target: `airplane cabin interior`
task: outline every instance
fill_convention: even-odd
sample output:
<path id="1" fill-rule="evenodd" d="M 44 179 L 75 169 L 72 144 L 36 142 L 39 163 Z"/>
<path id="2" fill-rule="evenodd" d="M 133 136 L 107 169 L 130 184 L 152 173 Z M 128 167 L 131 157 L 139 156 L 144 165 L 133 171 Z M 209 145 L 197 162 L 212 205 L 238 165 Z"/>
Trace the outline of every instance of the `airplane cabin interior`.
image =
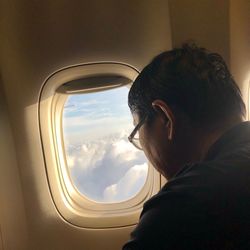
<path id="1" fill-rule="evenodd" d="M 161 52 L 177 47 L 190 40 L 194 41 L 200 46 L 222 54 L 240 88 L 249 113 L 250 55 L 250 0 L 149 0 L 145 1 L 85 0 L 0 0 L 0 136 L 0 250 L 100 250 L 120 250 L 138 221 L 144 202 L 158 192 L 166 181 L 148 162 L 143 154 L 130 146 L 127 137 L 133 129 L 133 121 L 127 105 L 127 96 L 130 85 L 145 65 Z"/>

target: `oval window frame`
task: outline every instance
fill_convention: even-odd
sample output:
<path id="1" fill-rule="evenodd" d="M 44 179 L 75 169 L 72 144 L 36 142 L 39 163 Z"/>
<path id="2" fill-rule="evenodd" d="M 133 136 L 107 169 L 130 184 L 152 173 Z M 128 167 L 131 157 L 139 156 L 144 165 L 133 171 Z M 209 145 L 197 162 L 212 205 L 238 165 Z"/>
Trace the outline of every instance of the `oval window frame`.
<path id="1" fill-rule="evenodd" d="M 137 223 L 144 202 L 158 192 L 160 188 L 160 174 L 149 164 L 147 181 L 141 191 L 134 197 L 126 201 L 115 203 L 103 203 L 91 201 L 78 192 L 71 182 L 66 165 L 66 161 L 63 144 L 62 125 L 62 116 L 64 103 L 68 96 L 67 92 L 58 91 L 62 86 L 70 82 L 97 76 L 110 75 L 117 75 L 132 82 L 138 75 L 139 71 L 127 64 L 112 62 L 99 62 L 93 63 L 77 65 L 65 68 L 54 73 L 46 80 L 40 93 L 39 108 L 39 118 L 40 132 L 43 148 L 43 152 L 48 182 L 50 189 L 51 195 L 57 210 L 65 220 L 76 226 L 88 228 L 107 228 L 133 225 Z M 103 91 L 102 90 L 95 89 L 95 91 Z"/>

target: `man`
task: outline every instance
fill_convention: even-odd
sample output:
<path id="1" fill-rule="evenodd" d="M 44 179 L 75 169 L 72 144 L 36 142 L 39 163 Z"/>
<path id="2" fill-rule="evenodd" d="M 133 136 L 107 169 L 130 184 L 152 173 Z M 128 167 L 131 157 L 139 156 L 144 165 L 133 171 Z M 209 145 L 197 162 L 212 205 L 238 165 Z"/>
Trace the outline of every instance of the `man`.
<path id="1" fill-rule="evenodd" d="M 129 139 L 135 146 L 142 149 L 151 163 L 168 181 L 158 194 L 145 203 L 139 223 L 131 235 L 131 240 L 123 246 L 123 250 L 200 249 L 250 249 L 250 122 L 243 122 L 246 111 L 240 92 L 221 56 L 215 53 L 211 53 L 192 44 L 186 44 L 181 48 L 165 52 L 159 55 L 148 65 L 142 71 L 133 84 L 129 93 L 129 104 L 136 126 Z"/>

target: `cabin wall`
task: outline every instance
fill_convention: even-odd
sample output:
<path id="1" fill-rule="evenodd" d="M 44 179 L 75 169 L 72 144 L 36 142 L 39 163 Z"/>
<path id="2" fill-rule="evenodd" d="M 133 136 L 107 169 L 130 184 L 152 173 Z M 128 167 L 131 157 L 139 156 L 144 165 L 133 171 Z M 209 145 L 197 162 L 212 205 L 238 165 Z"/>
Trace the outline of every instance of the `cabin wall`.
<path id="1" fill-rule="evenodd" d="M 172 43 L 173 47 L 179 46 L 184 42 L 190 40 L 195 41 L 198 45 L 221 54 L 227 63 L 236 81 L 242 92 L 243 98 L 248 109 L 249 104 L 248 103 L 249 95 L 248 91 L 250 79 L 250 25 L 250 0 L 241 0 L 237 1 L 231 0 L 223 0 L 219 1 L 215 0 L 203 0 L 199 1 L 193 0 L 170 0 L 169 2 L 172 37 Z"/>
<path id="2" fill-rule="evenodd" d="M 193 0 L 170 0 L 169 2 L 171 26 L 172 34 L 172 41 L 173 47 L 178 47 L 184 42 L 189 40 L 194 41 L 197 45 L 208 49 L 214 52 L 217 52 L 221 54 L 228 64 L 230 64 L 229 29 L 229 0 L 199 0 L 201 1 Z"/>
<path id="3" fill-rule="evenodd" d="M 26 217 L 24 204 L 23 200 L 22 185 L 21 185 L 14 144 L 13 136 L 11 130 L 9 119 L 8 111 L 4 94 L 3 93 L 2 85 L 0 85 L 0 132 L 1 136 L 0 145 L 0 211 L 0 249 L 5 250 L 20 249 L 27 250 L 27 236 Z"/>

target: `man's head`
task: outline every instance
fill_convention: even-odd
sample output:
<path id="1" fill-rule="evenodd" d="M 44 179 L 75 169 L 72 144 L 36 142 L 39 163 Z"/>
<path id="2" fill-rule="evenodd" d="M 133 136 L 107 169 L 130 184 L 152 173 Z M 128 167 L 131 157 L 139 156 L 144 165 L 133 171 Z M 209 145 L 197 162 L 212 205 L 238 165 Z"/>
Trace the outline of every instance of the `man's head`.
<path id="1" fill-rule="evenodd" d="M 154 58 L 152 62 L 143 69 L 131 87 L 129 94 L 128 102 L 136 124 L 143 119 L 145 119 L 144 123 L 139 130 L 141 144 L 146 155 L 153 165 L 168 178 L 172 177 L 180 168 L 183 165 L 194 161 L 201 160 L 208 148 L 224 131 L 242 120 L 245 115 L 245 106 L 242 100 L 241 94 L 226 65 L 221 56 L 215 53 L 211 53 L 204 49 L 199 48 L 194 45 L 185 44 L 182 48 L 174 49 L 163 53 Z"/>

